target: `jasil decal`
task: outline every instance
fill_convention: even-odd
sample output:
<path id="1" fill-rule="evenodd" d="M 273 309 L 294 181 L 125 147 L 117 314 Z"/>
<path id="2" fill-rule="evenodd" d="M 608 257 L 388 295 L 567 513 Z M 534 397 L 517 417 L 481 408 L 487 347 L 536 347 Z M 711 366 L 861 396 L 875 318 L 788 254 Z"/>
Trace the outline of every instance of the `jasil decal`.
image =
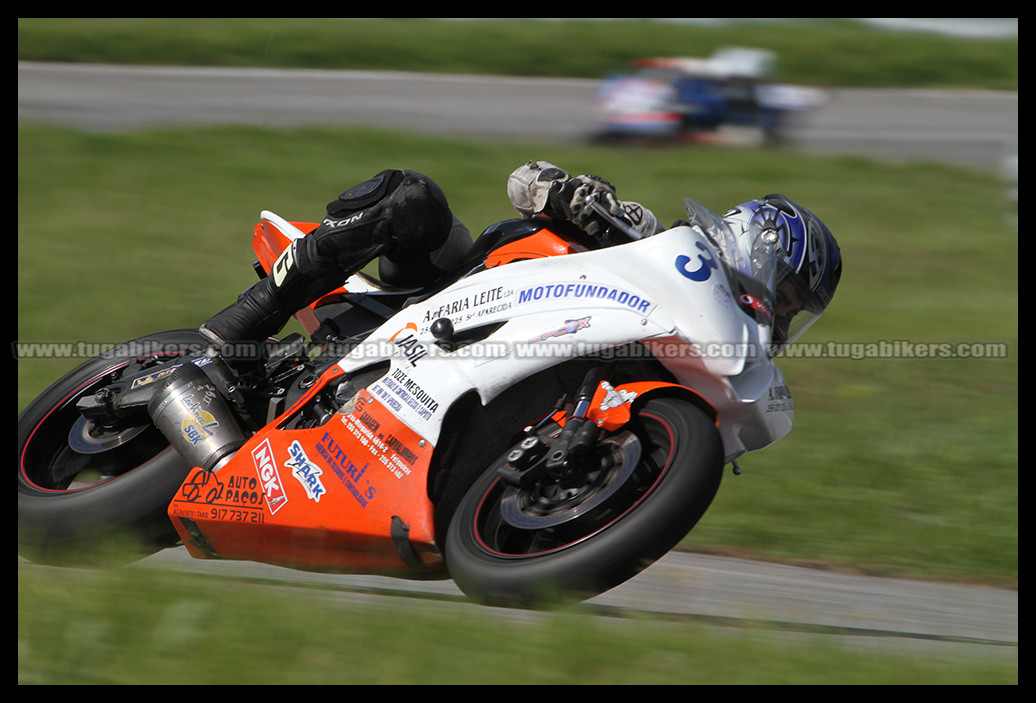
<path id="1" fill-rule="evenodd" d="M 392 335 L 389 339 L 409 362 L 411 366 L 417 367 L 417 361 L 426 355 L 427 351 L 426 347 L 417 341 L 417 325 L 413 323 L 409 323 Z"/>

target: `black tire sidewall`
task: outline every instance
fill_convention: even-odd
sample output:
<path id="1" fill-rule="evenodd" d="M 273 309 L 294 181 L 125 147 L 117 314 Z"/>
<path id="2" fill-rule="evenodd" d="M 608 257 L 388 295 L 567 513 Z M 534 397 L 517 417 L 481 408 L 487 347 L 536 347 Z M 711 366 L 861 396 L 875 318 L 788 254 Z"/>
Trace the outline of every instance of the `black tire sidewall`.
<path id="1" fill-rule="evenodd" d="M 72 491 L 52 491 L 40 488 L 27 481 L 21 469 L 22 454 L 31 435 L 55 408 L 88 382 L 143 355 L 125 352 L 156 346 L 188 352 L 204 349 L 205 341 L 196 330 L 187 329 L 158 333 L 127 342 L 101 357 L 96 357 L 75 368 L 52 385 L 24 409 L 18 419 L 18 509 L 19 553 L 35 561 L 47 563 L 91 563 L 110 541 L 133 553 L 125 555 L 131 560 L 175 543 L 178 538 L 166 513 L 169 503 L 189 471 L 185 461 L 173 449 L 167 449 L 123 475 L 94 486 Z"/>
<path id="2" fill-rule="evenodd" d="M 718 489 L 722 473 L 722 450 L 719 436 L 711 418 L 695 404 L 675 398 L 655 398 L 643 403 L 637 414 L 656 417 L 670 426 L 677 444 L 665 475 L 634 509 L 612 524 L 575 544 L 535 557 L 499 557 L 478 546 L 474 526 L 478 504 L 496 480 L 496 463 L 480 476 L 461 502 L 449 528 L 445 553 L 451 576 L 466 593 L 479 600 L 500 605 L 536 606 L 542 598 L 554 603 L 581 599 L 607 590 L 635 575 L 674 547 L 704 514 Z"/>

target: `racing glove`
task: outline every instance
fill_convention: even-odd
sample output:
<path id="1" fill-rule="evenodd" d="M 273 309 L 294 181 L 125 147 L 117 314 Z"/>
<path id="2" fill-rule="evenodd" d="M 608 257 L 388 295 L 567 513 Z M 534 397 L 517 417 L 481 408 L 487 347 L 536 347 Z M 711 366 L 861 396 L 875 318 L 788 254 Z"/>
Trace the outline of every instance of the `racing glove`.
<path id="1" fill-rule="evenodd" d="M 570 179 L 558 187 L 548 199 L 548 207 L 554 207 L 590 235 L 597 235 L 606 224 L 589 204 L 591 198 L 605 209 L 609 215 L 626 223 L 633 229 L 645 236 L 650 236 L 660 231 L 657 220 L 651 211 L 634 201 L 622 201 L 617 199 L 614 188 L 608 181 L 597 176 L 587 174 Z"/>
<path id="2" fill-rule="evenodd" d="M 614 186 L 604 179 L 590 174 L 571 177 L 563 170 L 546 161 L 531 161 L 512 172 L 508 180 L 508 195 L 515 208 L 526 217 L 541 215 L 569 220 L 591 235 L 599 234 L 602 224 L 589 204 L 591 198 L 599 204 L 611 215 L 627 222 L 635 229 L 648 236 L 658 232 L 657 221 L 652 213 L 638 203 L 618 201 Z"/>
<path id="3" fill-rule="evenodd" d="M 597 235 L 601 225 L 588 202 L 593 199 L 614 217 L 623 218 L 624 212 L 616 196 L 614 187 L 607 181 L 597 176 L 587 174 L 571 178 L 552 187 L 547 200 L 547 209 L 557 215 L 569 220 L 591 235 Z"/>

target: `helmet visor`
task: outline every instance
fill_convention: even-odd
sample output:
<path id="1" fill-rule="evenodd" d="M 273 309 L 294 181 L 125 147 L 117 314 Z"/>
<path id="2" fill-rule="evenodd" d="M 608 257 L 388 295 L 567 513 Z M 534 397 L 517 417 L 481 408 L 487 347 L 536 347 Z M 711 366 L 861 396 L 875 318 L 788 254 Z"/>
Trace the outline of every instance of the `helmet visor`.
<path id="1" fill-rule="evenodd" d="M 774 356 L 781 353 L 785 347 L 799 338 L 821 315 L 824 309 L 804 284 L 800 276 L 792 275 L 791 268 L 781 262 L 778 266 L 777 280 L 774 296 L 774 325 L 771 351 Z"/>

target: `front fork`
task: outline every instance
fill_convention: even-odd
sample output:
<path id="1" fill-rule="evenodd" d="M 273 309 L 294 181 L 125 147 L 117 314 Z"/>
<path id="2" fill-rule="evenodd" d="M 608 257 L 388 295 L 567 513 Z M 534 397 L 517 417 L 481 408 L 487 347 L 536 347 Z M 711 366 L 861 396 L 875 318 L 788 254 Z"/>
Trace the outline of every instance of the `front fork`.
<path id="1" fill-rule="evenodd" d="M 519 488 L 525 488 L 536 483 L 546 475 L 558 482 L 572 477 L 582 464 L 581 460 L 591 452 L 604 433 L 612 433 L 625 426 L 633 417 L 633 402 L 652 392 L 661 391 L 685 396 L 692 395 L 699 403 L 708 404 L 701 396 L 687 387 L 661 381 L 646 381 L 627 383 L 614 388 L 607 380 L 607 368 L 597 365 L 585 375 L 579 390 L 570 404 L 563 397 L 557 409 L 537 424 L 526 428 L 524 437 L 508 454 L 506 463 L 499 467 L 498 474 L 506 483 Z"/>
<path id="2" fill-rule="evenodd" d="M 508 455 L 507 462 L 498 469 L 499 476 L 508 484 L 521 488 L 528 487 L 547 475 L 557 483 L 571 478 L 585 465 L 584 458 L 590 455 L 604 433 L 617 430 L 627 424 L 632 416 L 631 403 L 642 393 L 654 387 L 669 384 L 650 382 L 628 384 L 615 388 L 607 380 L 607 367 L 595 366 L 585 376 L 571 403 L 566 403 L 567 398 L 562 398 L 557 409 L 536 425 L 526 428 L 524 437 Z"/>
<path id="3" fill-rule="evenodd" d="M 586 374 L 574 400 L 570 414 L 560 409 L 536 425 L 526 428 L 525 437 L 508 455 L 506 464 L 500 467 L 498 471 L 502 479 L 511 485 L 522 488 L 532 485 L 548 473 L 556 482 L 571 477 L 576 471 L 576 461 L 587 453 L 596 443 L 600 434 L 599 426 L 590 417 L 593 398 L 604 377 L 604 370 L 600 367 L 595 367 Z M 552 427 L 556 424 L 562 424 L 561 431 L 552 438 L 553 432 L 541 432 L 548 423 Z"/>

